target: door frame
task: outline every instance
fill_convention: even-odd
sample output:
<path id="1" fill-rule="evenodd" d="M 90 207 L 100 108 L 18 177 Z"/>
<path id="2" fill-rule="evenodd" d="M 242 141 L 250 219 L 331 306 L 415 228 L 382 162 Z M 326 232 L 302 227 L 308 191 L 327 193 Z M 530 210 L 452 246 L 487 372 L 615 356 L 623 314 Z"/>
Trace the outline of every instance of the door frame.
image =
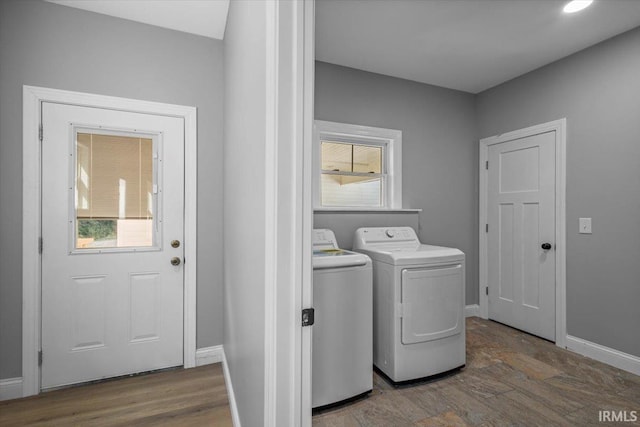
<path id="1" fill-rule="evenodd" d="M 42 102 L 58 103 L 180 118 L 184 120 L 185 168 L 185 183 L 184 208 L 184 258 L 189 261 L 184 263 L 183 309 L 183 368 L 195 367 L 196 333 L 197 208 L 197 109 L 193 107 L 138 100 L 24 85 L 23 90 L 23 195 L 22 274 L 23 301 L 22 308 L 22 363 L 23 397 L 40 394 L 41 373 L 38 359 L 41 343 L 41 311 L 42 259 L 39 248 L 42 229 L 41 220 L 41 144 L 39 140 Z"/>
<path id="2" fill-rule="evenodd" d="M 303 130 L 302 140 L 303 140 L 301 169 L 302 179 L 302 188 L 298 191 L 301 198 L 302 231 L 301 248 L 302 261 L 301 266 L 302 280 L 300 294 L 301 308 L 308 307 L 313 307 L 313 290 L 312 286 L 313 274 L 312 259 L 313 195 L 313 156 L 315 79 L 315 0 L 304 0 L 303 23 L 303 41 L 300 45 L 302 61 L 303 86 L 302 90 Z M 312 423 L 312 327 L 301 328 L 300 351 L 300 371 L 299 375 L 300 389 L 298 393 L 300 401 L 296 406 L 300 408 L 300 427 L 311 427 Z"/>
<path id="3" fill-rule="evenodd" d="M 302 327 L 302 308 L 311 306 L 312 293 L 311 236 L 313 221 L 311 198 L 312 178 L 311 172 L 314 77 L 314 0 L 290 2 L 279 0 L 266 3 L 266 88 L 267 98 L 266 119 L 267 127 L 265 156 L 266 166 L 265 240 L 266 244 L 265 257 L 266 272 L 265 283 L 265 345 L 264 426 L 294 425 L 304 427 L 311 425 L 311 357 L 312 327 Z"/>
<path id="4" fill-rule="evenodd" d="M 555 332 L 556 339 L 555 344 L 560 347 L 566 348 L 566 118 L 557 120 L 481 139 L 479 155 L 479 297 L 480 316 L 488 320 L 488 297 L 485 292 L 488 282 L 488 240 L 484 224 L 488 224 L 488 171 L 487 166 L 489 146 L 552 131 L 556 132 L 555 156 L 556 160 L 555 209 L 555 252 L 556 270 L 555 279 L 556 283 Z"/>

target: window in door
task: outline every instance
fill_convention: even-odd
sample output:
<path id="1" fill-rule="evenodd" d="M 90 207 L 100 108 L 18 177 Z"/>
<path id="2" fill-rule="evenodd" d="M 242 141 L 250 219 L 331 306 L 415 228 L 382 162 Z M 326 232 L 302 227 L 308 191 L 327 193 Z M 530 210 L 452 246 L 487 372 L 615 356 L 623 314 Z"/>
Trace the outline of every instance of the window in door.
<path id="1" fill-rule="evenodd" d="M 401 208 L 401 131 L 330 122 L 316 121 L 317 133 L 315 154 L 318 156 L 315 162 L 316 174 L 314 194 L 316 208 L 362 209 L 384 209 Z"/>
<path id="2" fill-rule="evenodd" d="M 137 248 L 149 248 L 154 246 L 155 237 L 156 199 L 157 188 L 155 166 L 156 159 L 153 135 L 143 135 L 121 134 L 114 132 L 79 129 L 75 133 L 75 172 L 72 231 L 73 239 L 73 251 L 84 251 L 92 249 Z"/>

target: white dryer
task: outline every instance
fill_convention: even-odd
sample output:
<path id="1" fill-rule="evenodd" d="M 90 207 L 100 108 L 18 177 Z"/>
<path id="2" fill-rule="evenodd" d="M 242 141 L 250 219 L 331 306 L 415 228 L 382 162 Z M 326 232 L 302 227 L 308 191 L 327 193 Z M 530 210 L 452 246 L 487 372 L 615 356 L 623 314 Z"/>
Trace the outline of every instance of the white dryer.
<path id="1" fill-rule="evenodd" d="M 414 230 L 410 227 L 390 227 L 386 228 L 361 228 L 357 230 L 354 239 L 353 250 L 369 255 L 373 259 L 374 325 L 374 342 L 373 361 L 375 366 L 396 383 L 414 380 L 446 372 L 465 365 L 465 325 L 464 316 L 465 294 L 465 254 L 458 249 L 421 244 Z"/>
<path id="2" fill-rule="evenodd" d="M 373 343 L 372 306 L 372 263 L 368 256 L 339 248 L 334 233 L 326 229 L 315 229 L 313 233 L 313 300 L 315 315 L 315 322 L 313 326 L 312 369 L 312 405 L 314 409 L 333 404 L 365 394 L 372 390 L 373 365 L 372 360 Z"/>

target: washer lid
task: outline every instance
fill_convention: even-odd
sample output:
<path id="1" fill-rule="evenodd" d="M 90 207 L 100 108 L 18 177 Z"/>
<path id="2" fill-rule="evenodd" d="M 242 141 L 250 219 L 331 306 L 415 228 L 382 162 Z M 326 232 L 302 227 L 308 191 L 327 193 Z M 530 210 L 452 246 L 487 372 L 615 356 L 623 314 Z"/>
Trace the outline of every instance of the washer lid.
<path id="1" fill-rule="evenodd" d="M 374 260 L 394 265 L 420 265 L 437 263 L 456 262 L 462 262 L 465 258 L 464 253 L 458 249 L 438 246 L 426 245 L 422 244 L 416 247 L 382 248 L 371 249 L 361 248 L 358 250 L 367 254 Z"/>
<path id="2" fill-rule="evenodd" d="M 313 251 L 313 270 L 322 269 L 344 267 L 361 266 L 370 263 L 370 258 L 366 255 L 345 250 L 339 249 L 317 249 Z"/>

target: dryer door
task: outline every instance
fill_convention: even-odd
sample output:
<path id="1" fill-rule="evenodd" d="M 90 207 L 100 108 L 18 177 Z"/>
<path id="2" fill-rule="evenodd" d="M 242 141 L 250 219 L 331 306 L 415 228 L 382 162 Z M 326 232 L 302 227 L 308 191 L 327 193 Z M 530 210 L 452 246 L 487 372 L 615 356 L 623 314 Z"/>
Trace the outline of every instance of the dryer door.
<path id="1" fill-rule="evenodd" d="M 434 268 L 412 269 L 403 269 L 402 274 L 402 315 L 401 324 L 403 344 L 410 344 L 436 340 L 460 333 L 463 329 L 463 303 L 464 290 L 463 269 L 461 264 Z"/>

